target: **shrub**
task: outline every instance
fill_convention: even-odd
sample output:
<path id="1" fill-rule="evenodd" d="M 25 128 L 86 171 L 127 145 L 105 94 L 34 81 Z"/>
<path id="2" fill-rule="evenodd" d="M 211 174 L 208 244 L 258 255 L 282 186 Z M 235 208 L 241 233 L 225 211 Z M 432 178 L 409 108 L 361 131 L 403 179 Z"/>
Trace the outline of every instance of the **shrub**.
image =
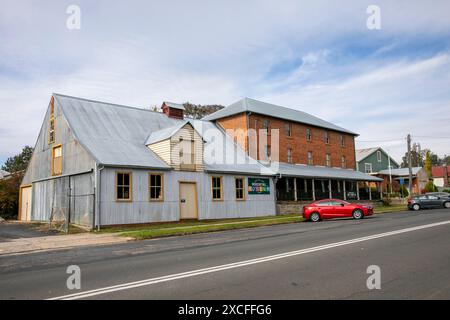
<path id="1" fill-rule="evenodd" d="M 430 192 L 437 192 L 438 190 L 436 186 L 434 185 L 432 181 L 431 181 L 427 183 L 423 190 L 425 193 Z"/>

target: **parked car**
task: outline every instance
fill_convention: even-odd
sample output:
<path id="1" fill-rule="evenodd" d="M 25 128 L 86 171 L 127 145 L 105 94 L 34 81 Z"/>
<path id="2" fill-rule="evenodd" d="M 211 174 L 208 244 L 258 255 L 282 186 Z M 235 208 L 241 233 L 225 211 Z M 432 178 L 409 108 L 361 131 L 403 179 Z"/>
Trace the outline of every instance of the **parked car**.
<path id="1" fill-rule="evenodd" d="M 311 203 L 311 204 L 303 207 L 303 218 L 304 218 L 313 222 L 317 222 L 323 219 L 327 219 L 347 217 L 352 217 L 355 219 L 361 219 L 365 217 L 373 214 L 373 206 L 369 205 L 350 203 L 342 200 L 334 199 L 326 199 Z"/>
<path id="2" fill-rule="evenodd" d="M 426 195 L 431 195 L 440 197 L 449 198 L 450 198 L 450 193 L 444 192 L 428 192 L 430 193 L 426 193 Z"/>
<path id="3" fill-rule="evenodd" d="M 413 197 L 408 199 L 408 208 L 411 210 L 419 211 L 418 210 L 430 208 L 430 209 L 435 208 L 450 208 L 450 198 L 448 197 L 440 197 L 433 194 L 427 194 L 423 195 L 415 196 Z"/>

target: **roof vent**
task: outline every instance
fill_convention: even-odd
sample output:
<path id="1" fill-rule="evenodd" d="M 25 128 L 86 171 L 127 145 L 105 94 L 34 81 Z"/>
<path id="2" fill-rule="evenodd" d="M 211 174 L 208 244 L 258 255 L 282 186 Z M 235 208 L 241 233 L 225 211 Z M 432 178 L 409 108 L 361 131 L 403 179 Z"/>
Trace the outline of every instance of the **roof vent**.
<path id="1" fill-rule="evenodd" d="M 178 119 L 183 119 L 184 117 L 184 113 L 185 107 L 181 104 L 174 103 L 168 102 L 163 102 L 162 107 L 163 113 L 167 115 L 168 117 Z"/>

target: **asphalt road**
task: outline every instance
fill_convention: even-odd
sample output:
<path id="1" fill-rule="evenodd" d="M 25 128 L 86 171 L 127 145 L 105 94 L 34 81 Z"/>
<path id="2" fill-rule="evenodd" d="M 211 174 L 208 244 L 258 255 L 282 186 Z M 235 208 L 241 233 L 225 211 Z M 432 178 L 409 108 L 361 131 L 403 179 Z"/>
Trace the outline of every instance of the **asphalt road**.
<path id="1" fill-rule="evenodd" d="M 382 214 L 359 221 L 345 219 L 316 223 L 302 223 L 135 242 L 117 245 L 0 257 L 0 299 L 45 299 L 59 297 L 82 299 L 356 299 L 450 299 L 450 210 L 429 210 L 418 213 L 413 212 Z M 70 265 L 78 265 L 81 270 L 81 290 L 68 290 L 66 286 L 66 268 Z M 381 274 L 381 290 L 368 290 L 366 283 L 368 277 L 367 268 L 372 265 L 380 266 Z"/>

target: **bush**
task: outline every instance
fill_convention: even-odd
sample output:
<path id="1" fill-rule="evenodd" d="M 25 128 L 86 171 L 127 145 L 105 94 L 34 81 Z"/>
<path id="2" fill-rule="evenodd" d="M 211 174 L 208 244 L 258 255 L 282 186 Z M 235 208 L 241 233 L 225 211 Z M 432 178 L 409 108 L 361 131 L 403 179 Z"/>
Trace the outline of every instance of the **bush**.
<path id="1" fill-rule="evenodd" d="M 403 184 L 400 188 L 399 194 L 402 195 L 403 193 L 403 197 L 407 197 L 409 196 L 409 192 L 408 188 L 406 188 Z"/>
<path id="2" fill-rule="evenodd" d="M 19 193 L 20 185 L 22 178 L 23 174 L 13 174 L 8 178 L 0 181 L 0 217 L 7 219 L 17 218 L 18 211 Z"/>
<path id="3" fill-rule="evenodd" d="M 450 193 L 450 189 L 443 189 L 442 192 Z"/>
<path id="4" fill-rule="evenodd" d="M 383 205 L 386 206 L 390 206 L 392 201 L 391 202 L 391 198 L 389 197 L 384 197 L 382 200 Z"/>
<path id="5" fill-rule="evenodd" d="M 434 185 L 432 181 L 431 181 L 427 183 L 423 190 L 425 193 L 432 192 L 437 192 L 438 190 L 436 186 Z"/>

